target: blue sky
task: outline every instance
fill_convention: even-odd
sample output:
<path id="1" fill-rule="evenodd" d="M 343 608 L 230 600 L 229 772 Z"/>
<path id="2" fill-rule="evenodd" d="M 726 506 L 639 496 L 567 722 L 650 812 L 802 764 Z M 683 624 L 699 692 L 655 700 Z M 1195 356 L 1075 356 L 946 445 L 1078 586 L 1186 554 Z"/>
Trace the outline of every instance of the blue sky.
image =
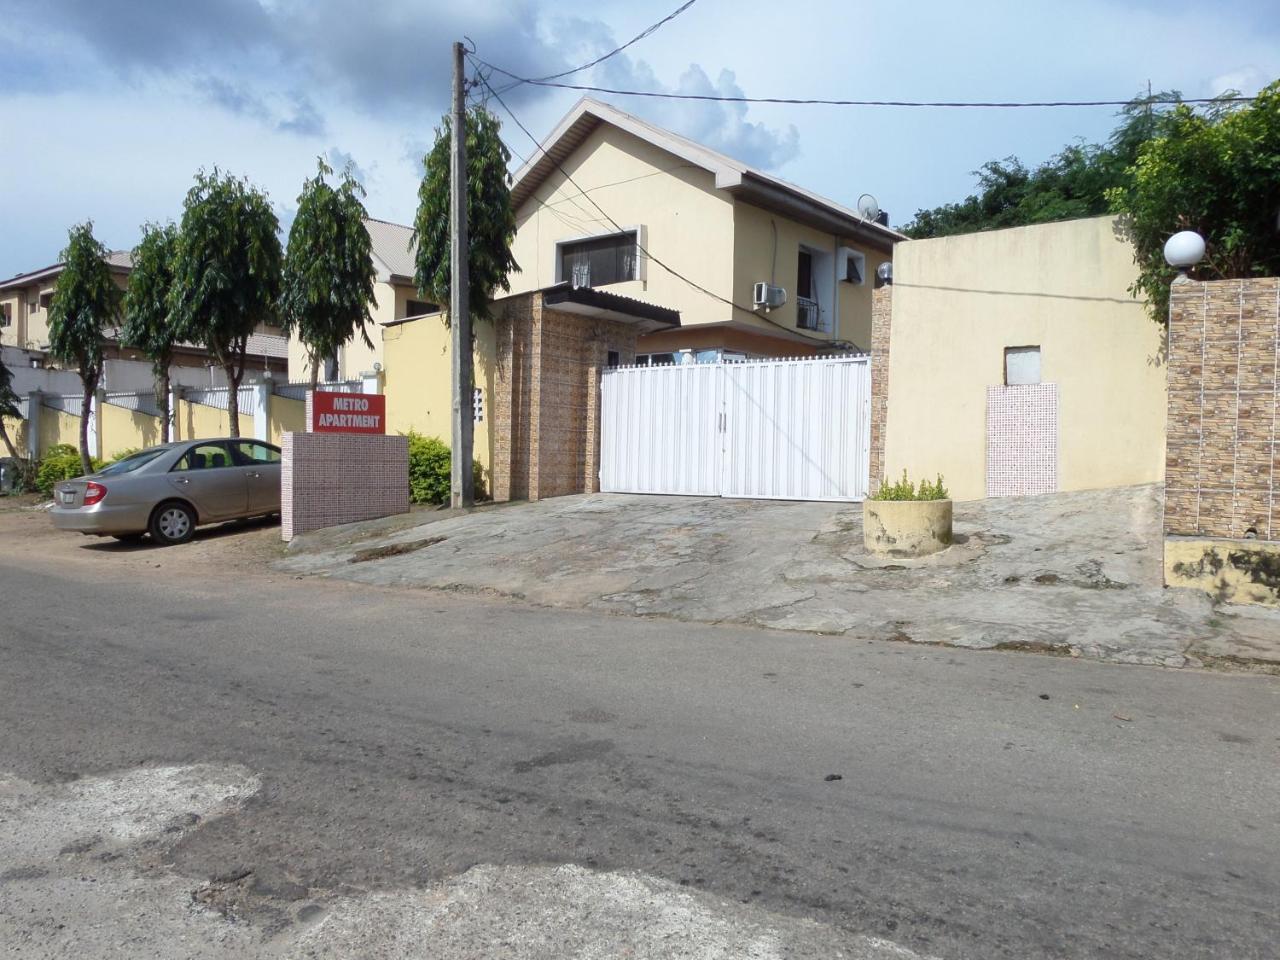
<path id="1" fill-rule="evenodd" d="M 244 175 L 267 190 L 286 223 L 317 155 L 354 162 L 366 184 L 371 215 L 406 223 L 414 215 L 419 158 L 449 100 L 449 42 L 470 36 L 482 58 L 523 75 L 544 75 L 592 59 L 669 12 L 677 2 L 435 2 L 431 0 L 114 0 L 1 0 L 0 112 L 6 134 L 0 156 L 4 225 L 0 233 L 0 277 L 54 263 L 71 224 L 91 217 L 101 240 L 114 249 L 134 245 L 143 221 L 177 219 L 194 171 L 216 165 Z M 702 0 L 657 33 L 580 78 L 607 86 L 773 96 L 875 99 L 1124 99 L 1151 86 L 1206 97 L 1232 86 L 1251 93 L 1280 74 L 1280 22 L 1272 3 L 1108 2 L 894 3 L 847 0 L 786 4 L 753 0 Z M 962 198 L 973 188 L 971 172 L 986 160 L 1013 155 L 1039 163 L 1072 139 L 1103 140 L 1115 122 L 1109 108 L 1040 110 L 926 110 L 677 103 L 618 98 L 618 105 L 849 205 L 869 191 L 900 225 L 919 208 Z M 541 137 L 577 99 L 574 92 L 522 87 L 506 98 L 525 125 Z M 503 136 L 525 156 L 535 148 L 508 122 Z"/>

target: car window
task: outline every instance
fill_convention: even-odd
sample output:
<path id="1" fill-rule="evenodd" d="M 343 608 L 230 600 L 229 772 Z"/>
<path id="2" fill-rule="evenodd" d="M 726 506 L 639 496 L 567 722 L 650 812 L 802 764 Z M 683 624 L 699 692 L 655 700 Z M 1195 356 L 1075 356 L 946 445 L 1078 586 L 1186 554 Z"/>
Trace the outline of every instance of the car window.
<path id="1" fill-rule="evenodd" d="M 198 444 L 191 448 L 180 458 L 172 469 L 177 471 L 224 468 L 234 466 L 230 452 L 225 445 L 218 443 Z"/>
<path id="2" fill-rule="evenodd" d="M 108 476 L 127 474 L 153 461 L 168 451 L 163 447 L 157 447 L 136 453 L 118 460 L 98 471 L 99 475 Z"/>
<path id="3" fill-rule="evenodd" d="M 246 441 L 233 441 L 231 445 L 242 463 L 248 465 L 255 465 L 278 464 L 281 460 L 281 452 L 273 446 L 262 442 Z"/>

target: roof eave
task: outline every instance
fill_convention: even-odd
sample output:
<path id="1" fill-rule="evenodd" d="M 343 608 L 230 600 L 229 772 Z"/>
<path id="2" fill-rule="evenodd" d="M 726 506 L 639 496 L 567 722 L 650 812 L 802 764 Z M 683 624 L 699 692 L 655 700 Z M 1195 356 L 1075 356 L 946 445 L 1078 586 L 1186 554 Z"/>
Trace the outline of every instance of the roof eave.
<path id="1" fill-rule="evenodd" d="M 788 189 L 781 185 L 747 175 L 737 186 L 727 189 L 736 198 L 809 225 L 824 232 L 857 240 L 882 253 L 892 254 L 894 244 L 903 237 L 895 231 L 851 214 L 846 214 Z"/>

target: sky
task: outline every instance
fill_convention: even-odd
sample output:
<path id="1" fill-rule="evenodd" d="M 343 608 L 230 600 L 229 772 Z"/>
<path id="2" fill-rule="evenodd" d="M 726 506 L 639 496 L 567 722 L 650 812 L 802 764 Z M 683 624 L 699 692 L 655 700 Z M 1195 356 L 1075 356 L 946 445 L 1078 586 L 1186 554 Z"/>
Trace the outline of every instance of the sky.
<path id="1" fill-rule="evenodd" d="M 589 62 L 668 14 L 679 2 L 422 0 L 0 0 L 0 198 L 0 278 L 55 263 L 72 224 L 92 219 L 97 237 L 114 250 L 135 245 L 143 222 L 178 220 L 195 171 L 215 166 L 247 177 L 267 192 L 286 226 L 319 155 L 337 166 L 350 162 L 366 189 L 370 215 L 407 224 L 414 216 L 422 155 L 450 101 L 451 41 L 468 37 L 478 56 L 519 76 L 543 76 Z M 768 0 L 701 0 L 652 35 L 572 81 L 619 88 L 759 96 L 916 100 L 1126 99 L 1147 90 L 1178 89 L 1186 97 L 1213 96 L 1230 87 L 1250 94 L 1280 75 L 1280 19 L 1271 0 L 1241 0 L 1208 6 L 1188 0 L 1077 3 L 823 0 L 783 4 Z M 850 206 L 869 192 L 900 226 L 919 209 L 961 199 L 973 190 L 972 172 L 987 160 L 1015 155 L 1030 164 L 1042 162 L 1070 141 L 1103 141 L 1116 122 L 1112 108 L 961 110 L 694 103 L 604 96 L 620 107 Z M 545 136 L 581 93 L 522 85 L 503 98 L 534 135 Z M 536 148 L 497 106 L 505 141 L 521 156 Z"/>

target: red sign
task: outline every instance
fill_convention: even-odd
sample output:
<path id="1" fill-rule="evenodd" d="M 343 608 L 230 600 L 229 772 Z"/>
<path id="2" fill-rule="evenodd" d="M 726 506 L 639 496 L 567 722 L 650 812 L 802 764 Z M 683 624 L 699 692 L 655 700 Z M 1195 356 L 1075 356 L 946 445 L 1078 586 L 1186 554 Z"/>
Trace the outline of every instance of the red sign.
<path id="1" fill-rule="evenodd" d="M 385 434 L 385 396 L 377 394 L 339 393 L 315 391 L 312 396 L 311 432 Z"/>

